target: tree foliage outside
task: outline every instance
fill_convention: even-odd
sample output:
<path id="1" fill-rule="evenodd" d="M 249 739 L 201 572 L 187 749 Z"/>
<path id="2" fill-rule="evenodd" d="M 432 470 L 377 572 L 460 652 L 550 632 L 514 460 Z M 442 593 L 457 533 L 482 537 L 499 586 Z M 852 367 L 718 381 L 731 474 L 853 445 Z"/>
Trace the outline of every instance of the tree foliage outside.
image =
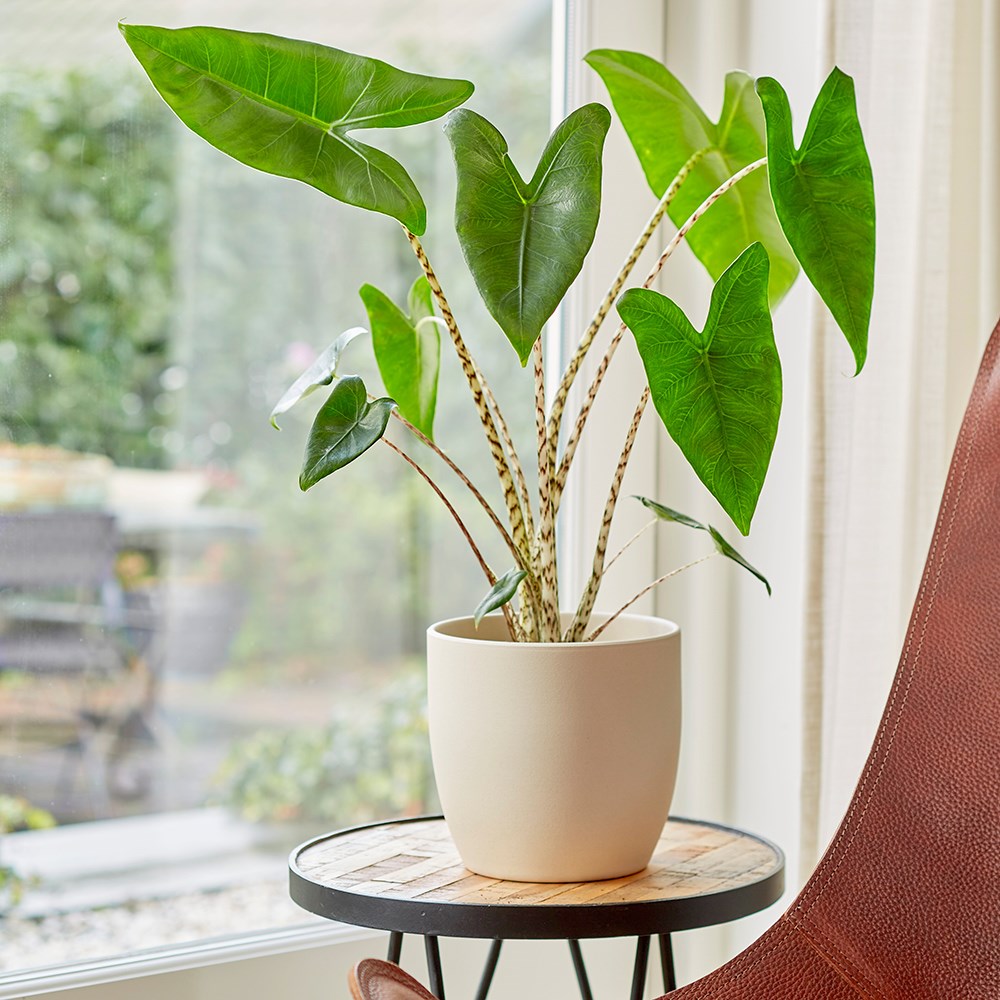
<path id="1" fill-rule="evenodd" d="M 0 435 L 16 443 L 40 443 L 107 455 L 124 466 L 160 467 L 165 464 L 164 442 L 172 390 L 168 341 L 173 291 L 172 255 L 175 127 L 164 115 L 150 112 L 157 100 L 131 75 L 60 74 L 10 71 L 0 75 Z"/>

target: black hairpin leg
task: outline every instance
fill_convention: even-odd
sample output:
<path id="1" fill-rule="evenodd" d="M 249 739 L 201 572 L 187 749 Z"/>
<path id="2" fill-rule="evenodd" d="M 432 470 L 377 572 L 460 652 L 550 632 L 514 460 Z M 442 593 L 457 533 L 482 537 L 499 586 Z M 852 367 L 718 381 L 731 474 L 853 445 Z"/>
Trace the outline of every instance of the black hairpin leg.
<path id="1" fill-rule="evenodd" d="M 390 932 L 387 960 L 396 964 L 400 964 L 401 952 L 403 937 L 403 932 L 394 931 Z"/>
<path id="2" fill-rule="evenodd" d="M 677 984 L 671 937 L 669 933 L 659 935 L 659 948 L 664 991 L 669 992 L 677 989 Z"/>
<path id="3" fill-rule="evenodd" d="M 583 959 L 582 952 L 580 946 L 579 940 L 570 938 L 568 942 L 580 990 L 582 1000 L 593 1000 L 593 996 Z"/>
<path id="4" fill-rule="evenodd" d="M 642 1000 L 647 972 L 650 943 L 650 936 L 639 936 L 637 940 L 632 985 L 631 1000 Z"/>
<path id="5" fill-rule="evenodd" d="M 493 978 L 498 961 L 502 945 L 502 941 L 498 939 L 492 941 L 488 955 L 476 994 L 476 1000 L 486 1000 L 487 995 Z"/>
<path id="6" fill-rule="evenodd" d="M 440 1000 L 445 1000 L 443 977 L 438 940 L 437 936 L 427 935 L 425 939 L 425 948 L 429 977 L 429 991 Z"/>

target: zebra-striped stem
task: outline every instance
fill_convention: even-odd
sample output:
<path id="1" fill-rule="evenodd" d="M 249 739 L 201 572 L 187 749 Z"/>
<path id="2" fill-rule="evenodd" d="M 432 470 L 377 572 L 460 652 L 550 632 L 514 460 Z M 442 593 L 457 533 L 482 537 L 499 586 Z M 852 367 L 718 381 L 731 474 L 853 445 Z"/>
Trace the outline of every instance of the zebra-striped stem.
<path id="1" fill-rule="evenodd" d="M 665 574 L 650 583 L 631 598 L 582 641 L 589 641 L 597 639 L 606 628 L 619 616 L 638 600 L 657 586 L 669 579 L 694 566 L 705 561 L 715 555 L 715 550 Z"/>
<path id="2" fill-rule="evenodd" d="M 583 430 L 597 394 L 611 361 L 627 329 L 624 324 L 620 324 L 599 365 L 580 410 L 571 435 L 567 442 L 557 474 L 553 495 L 554 505 L 557 511 L 570 467 Z M 666 262 L 687 235 L 690 230 L 711 206 L 741 180 L 756 170 L 766 165 L 767 161 L 766 156 L 746 166 L 726 180 L 709 195 L 684 223 L 667 245 L 641 287 L 649 289 Z"/>
<path id="3" fill-rule="evenodd" d="M 565 641 L 576 642 L 581 640 L 592 612 L 601 583 L 610 530 L 621 486 L 643 413 L 650 398 L 648 385 L 644 390 L 633 416 L 610 488 L 601 524 L 590 578 L 581 598 L 575 617 L 565 636 Z"/>
<path id="4" fill-rule="evenodd" d="M 526 558 L 530 558 L 530 546 L 516 486 L 501 443 L 496 426 L 476 371 L 476 366 L 462 338 L 456 321 L 441 286 L 418 237 L 403 226 L 404 232 L 427 279 L 433 295 L 450 335 L 462 368 L 472 393 L 475 405 L 485 431 L 491 454 L 499 479 L 510 523 L 512 537 L 518 549 Z"/>
<path id="5" fill-rule="evenodd" d="M 539 528 L 539 567 L 542 589 L 542 641 L 553 642 L 559 640 L 560 626 L 556 546 L 555 541 L 555 516 L 551 498 L 552 477 L 553 473 L 546 430 L 544 363 L 541 336 L 535 342 L 532 350 L 534 365 L 535 393 L 535 408 L 538 456 Z"/>
<path id="6" fill-rule="evenodd" d="M 388 438 L 382 437 L 382 442 L 395 452 L 422 477 L 435 493 L 452 516 L 466 540 L 492 588 L 498 578 L 489 566 L 460 516 L 446 496 L 431 478 L 411 457 Z M 515 641 L 526 641 L 526 637 L 521 630 L 508 603 L 502 609 L 510 634 Z"/>
<path id="7" fill-rule="evenodd" d="M 695 152 L 681 168 L 666 190 L 606 294 L 568 363 L 553 399 L 548 425 L 552 466 L 555 466 L 559 434 L 563 414 L 570 390 L 581 365 L 639 258 L 665 215 L 678 191 L 697 163 L 708 150 L 704 149 Z"/>

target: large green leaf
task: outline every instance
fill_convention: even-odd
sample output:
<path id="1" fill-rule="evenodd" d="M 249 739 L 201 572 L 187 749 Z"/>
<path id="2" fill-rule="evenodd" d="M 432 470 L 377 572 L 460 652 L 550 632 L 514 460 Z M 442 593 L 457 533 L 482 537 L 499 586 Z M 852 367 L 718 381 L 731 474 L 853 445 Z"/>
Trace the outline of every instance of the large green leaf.
<path id="1" fill-rule="evenodd" d="M 270 416 L 270 420 L 275 429 L 280 429 L 276 417 L 286 412 L 298 402 L 322 386 L 331 384 L 337 376 L 337 371 L 341 355 L 346 346 L 357 337 L 365 333 L 364 328 L 356 327 L 344 332 L 301 374 L 285 392 L 275 405 Z"/>
<path id="2" fill-rule="evenodd" d="M 600 211 L 603 143 L 611 121 L 607 109 L 592 103 L 572 112 L 552 133 L 530 183 L 523 180 L 508 154 L 508 145 L 498 130 L 482 116 L 464 109 L 451 113 L 444 126 L 453 147 L 458 180 L 456 212 L 456 230 L 467 262 L 485 304 L 525 364 L 544 323 L 549 319 L 577 274 L 592 243 Z"/>
<path id="3" fill-rule="evenodd" d="M 649 498 L 637 496 L 638 500 L 662 520 L 680 524 L 698 530 L 706 531 L 710 535 L 718 553 L 735 562 L 764 584 L 770 597 L 773 591 L 768 580 L 753 566 L 712 526 L 699 521 Z"/>
<path id="4" fill-rule="evenodd" d="M 396 401 L 402 415 L 433 441 L 433 424 L 436 406 L 440 352 L 439 322 L 434 316 L 432 293 L 427 279 L 421 275 L 413 285 L 408 296 L 409 316 L 396 306 L 386 294 L 368 283 L 359 290 L 368 315 L 375 356 L 386 390 Z"/>
<path id="5" fill-rule="evenodd" d="M 875 239 L 875 202 L 871 167 L 857 115 L 853 79 L 835 67 L 822 87 L 810 115 L 800 148 L 795 149 L 789 101 L 781 85 L 774 78 L 759 78 L 757 86 L 767 123 L 768 163 L 771 192 L 782 228 L 811 282 L 829 308 L 853 351 L 857 372 L 863 367 L 867 351 L 868 329 L 874 285 Z"/>
<path id="6" fill-rule="evenodd" d="M 189 128 L 231 157 L 263 171 L 304 181 L 338 200 L 394 217 L 419 236 L 427 226 L 423 200 L 403 167 L 389 155 L 350 136 L 351 130 L 407 126 L 436 119 L 465 101 L 473 91 L 472 83 L 407 73 L 378 60 L 313 43 L 264 34 L 205 27 L 171 29 L 122 23 L 121 33 L 165 101 Z"/>
<path id="7" fill-rule="evenodd" d="M 758 242 L 746 249 L 715 284 L 704 331 L 697 331 L 674 301 L 652 290 L 631 289 L 618 302 L 618 312 L 636 338 L 654 404 L 665 426 L 697 474 L 743 534 L 747 534 L 765 477 L 777 430 L 781 401 L 781 374 L 768 305 L 768 254 Z"/>
<path id="8" fill-rule="evenodd" d="M 668 215 L 680 226 L 708 195 L 735 172 L 765 155 L 765 129 L 761 103 L 754 91 L 753 79 L 740 71 L 726 75 L 723 104 L 718 123 L 712 122 L 685 88 L 660 62 L 638 53 L 603 49 L 590 52 L 585 59 L 600 75 L 637 154 L 651 189 L 659 199 L 691 155 L 703 150 L 701 158 L 673 200 Z M 715 280 L 751 242 L 762 241 L 771 259 L 769 296 L 774 306 L 790 288 L 800 268 L 780 229 L 769 193 L 764 168 L 744 178 L 700 219 L 686 238 L 692 250 Z"/>
<path id="9" fill-rule="evenodd" d="M 315 418 L 307 443 L 305 456 L 299 479 L 299 486 L 304 492 L 327 476 L 353 461 L 371 447 L 383 436 L 395 402 L 387 397 L 369 402 L 363 380 L 357 376 L 349 376 L 339 380 Z"/>

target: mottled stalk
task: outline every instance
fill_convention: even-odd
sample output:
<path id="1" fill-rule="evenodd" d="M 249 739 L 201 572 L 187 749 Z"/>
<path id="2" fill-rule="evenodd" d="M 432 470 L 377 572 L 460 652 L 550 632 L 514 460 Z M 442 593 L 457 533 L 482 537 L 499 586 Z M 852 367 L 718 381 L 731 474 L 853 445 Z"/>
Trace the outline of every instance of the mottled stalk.
<path id="1" fill-rule="evenodd" d="M 653 518 L 631 536 L 613 557 L 605 562 L 604 570 L 605 574 L 610 568 L 625 552 L 629 547 L 651 528 L 659 522 L 659 518 Z"/>
<path id="2" fill-rule="evenodd" d="M 666 191 L 650 217 L 645 228 L 622 265 L 617 276 L 600 304 L 569 362 L 554 396 L 548 422 L 548 433 L 552 455 L 551 462 L 555 466 L 559 432 L 563 414 L 570 390 L 580 367 L 611 309 L 652 236 L 667 212 L 678 191 L 706 150 L 702 149 L 694 153 L 667 187 Z"/>
<path id="3" fill-rule="evenodd" d="M 388 438 L 382 437 L 381 441 L 397 454 L 420 475 L 435 493 L 452 516 L 466 540 L 485 575 L 491 587 L 496 583 L 497 577 L 485 560 L 468 529 L 452 504 L 432 479 L 414 460 Z M 527 640 L 516 621 L 508 602 L 502 609 L 511 636 L 517 641 Z"/>
<path id="4" fill-rule="evenodd" d="M 624 324 L 620 324 L 599 365 L 580 410 L 560 463 L 553 493 L 553 502 L 557 511 L 575 452 L 598 391 L 613 357 L 627 329 Z M 641 287 L 650 288 L 666 262 L 696 223 L 715 202 L 746 176 L 765 165 L 767 161 L 765 157 L 751 163 L 726 180 L 708 196 L 684 223 L 667 245 Z"/>
<path id="5" fill-rule="evenodd" d="M 646 586 L 631 598 L 596 629 L 586 637 L 584 641 L 592 641 L 598 638 L 605 629 L 619 616 L 643 596 L 665 581 L 694 566 L 705 561 L 713 556 L 716 552 L 711 552 L 663 575 Z"/>
<path id="6" fill-rule="evenodd" d="M 530 560 L 531 546 L 521 508 L 516 485 L 502 445 L 473 360 L 464 342 L 453 314 L 439 282 L 419 239 L 404 226 L 404 231 L 430 286 L 433 295 L 452 340 L 462 368 L 470 388 L 476 408 L 485 431 L 493 461 L 499 478 L 510 523 L 512 536 L 518 550 L 526 560 Z"/>
<path id="7" fill-rule="evenodd" d="M 601 524 L 590 578 L 581 598 L 575 617 L 565 637 L 565 641 L 576 642 L 581 641 L 594 606 L 603 575 L 605 558 L 613 517 L 624 476 L 641 420 L 650 396 L 648 385 L 644 390 L 633 416 L 610 488 Z"/>
<path id="8" fill-rule="evenodd" d="M 536 429 L 537 435 L 539 511 L 539 572 L 542 590 L 542 608 L 541 641 L 553 642 L 559 640 L 560 625 L 554 509 L 551 500 L 551 490 L 553 473 L 546 427 L 544 368 L 542 341 L 540 336 L 535 342 L 532 352 L 534 364 Z"/>

